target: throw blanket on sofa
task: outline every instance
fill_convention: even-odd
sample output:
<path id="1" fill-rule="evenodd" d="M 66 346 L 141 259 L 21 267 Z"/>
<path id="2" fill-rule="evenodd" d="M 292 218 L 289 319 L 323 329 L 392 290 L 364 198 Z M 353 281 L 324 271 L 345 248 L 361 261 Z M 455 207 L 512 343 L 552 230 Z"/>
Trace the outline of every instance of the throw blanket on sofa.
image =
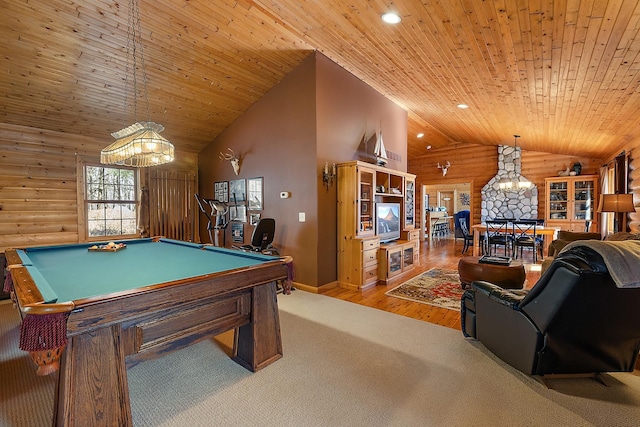
<path id="1" fill-rule="evenodd" d="M 640 287 L 640 241 L 636 240 L 614 241 L 606 241 L 586 240 L 572 242 L 563 249 L 562 252 L 576 246 L 585 246 L 595 251 L 601 255 L 610 274 L 618 288 L 635 288 Z"/>

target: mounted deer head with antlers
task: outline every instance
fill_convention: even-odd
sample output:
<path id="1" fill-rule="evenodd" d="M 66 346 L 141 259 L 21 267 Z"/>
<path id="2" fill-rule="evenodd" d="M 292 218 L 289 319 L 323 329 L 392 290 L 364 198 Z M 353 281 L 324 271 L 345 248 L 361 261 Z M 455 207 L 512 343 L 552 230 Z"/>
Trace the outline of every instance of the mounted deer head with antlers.
<path id="1" fill-rule="evenodd" d="M 442 164 L 438 163 L 437 167 L 441 169 L 442 169 L 442 175 L 445 176 L 447 175 L 448 169 L 451 165 L 452 164 L 448 161 L 447 160 L 446 164 L 440 165 Z"/>
<path id="2" fill-rule="evenodd" d="M 231 148 L 227 149 L 229 153 L 225 153 L 221 152 L 219 157 L 221 161 L 225 161 L 226 160 L 230 161 L 233 168 L 235 174 L 238 175 L 240 171 L 240 158 L 237 157 L 234 152 Z"/>

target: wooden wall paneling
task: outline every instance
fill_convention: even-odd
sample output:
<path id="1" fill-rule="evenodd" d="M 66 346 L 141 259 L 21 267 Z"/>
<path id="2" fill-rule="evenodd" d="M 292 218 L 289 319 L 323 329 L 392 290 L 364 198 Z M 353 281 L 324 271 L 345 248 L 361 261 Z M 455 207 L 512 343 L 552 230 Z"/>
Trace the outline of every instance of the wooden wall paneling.
<path id="1" fill-rule="evenodd" d="M 162 236 L 179 240 L 194 241 L 195 217 L 200 213 L 196 207 L 194 195 L 197 187 L 197 173 L 193 171 L 185 171 L 173 170 L 165 168 L 154 168 L 149 171 L 150 221 L 150 235 L 155 236 Z"/>
<path id="2" fill-rule="evenodd" d="M 281 0 L 277 1 L 163 2 L 144 0 L 139 3 L 152 120 L 160 116 L 168 138 L 181 150 L 198 153 L 316 49 L 385 96 L 409 110 L 408 156 L 414 158 L 425 154 L 425 141 L 437 148 L 459 140 L 475 144 L 496 144 L 516 132 L 523 135 L 522 147 L 528 150 L 603 156 L 640 136 L 637 118 L 640 113 L 638 66 L 637 2 L 614 0 L 575 2 L 566 1 L 400 2 L 402 24 L 392 27 L 378 24 L 383 2 L 330 0 L 318 1 Z M 3 122 L 48 128 L 72 134 L 106 135 L 88 142 L 99 148 L 109 141 L 108 133 L 125 121 L 123 107 L 127 10 L 119 3 L 107 0 L 87 0 L 77 3 L 61 0 L 42 2 L 5 2 L 3 9 L 6 24 L 0 29 L 6 66 L 0 86 Z M 464 101 L 472 107 L 461 111 L 453 105 Z M 419 131 L 425 133 L 425 139 L 416 138 Z"/>
<path id="3" fill-rule="evenodd" d="M 565 171 L 567 167 L 571 169 L 576 162 L 581 163 L 582 167 L 581 175 L 585 175 L 598 174 L 602 159 L 595 159 L 577 156 L 571 156 L 537 152 L 522 150 L 522 174 L 536 185 L 538 189 L 538 218 L 544 218 L 546 213 L 546 195 L 545 178 L 557 176 L 559 171 Z"/>
<path id="4" fill-rule="evenodd" d="M 9 125 L 0 125 L 0 242 L 0 251 L 10 246 L 18 247 L 60 243 L 78 242 L 76 154 L 83 146 L 77 138 L 70 138 L 67 146 L 61 143 L 63 139 L 57 133 L 41 131 Z"/>
<path id="5" fill-rule="evenodd" d="M 482 188 L 497 172 L 498 168 L 497 161 L 498 157 L 497 147 L 457 143 L 444 148 L 433 149 L 428 154 L 412 159 L 408 163 L 408 171 L 416 175 L 417 187 L 421 194 L 422 185 L 449 184 L 469 181 L 472 185 L 472 223 L 479 223 L 482 200 L 481 195 Z M 546 211 L 544 178 L 557 176 L 558 172 L 572 166 L 576 162 L 580 162 L 582 166 L 582 174 L 597 174 L 603 159 L 595 159 L 577 156 L 571 156 L 537 152 L 522 150 L 521 173 L 538 187 L 538 218 L 544 218 Z M 452 162 L 446 176 L 442 176 L 441 169 L 437 169 L 437 164 L 448 161 Z M 422 209 L 422 203 L 416 205 L 416 209 Z M 418 219 L 421 212 L 416 212 Z"/>
<path id="6" fill-rule="evenodd" d="M 99 141 L 94 138 L 4 123 L 0 123 L 0 252 L 9 247 L 19 247 L 71 243 L 86 241 L 84 209 L 80 209 L 84 199 L 83 178 L 76 172 L 83 169 L 82 164 L 84 160 L 98 161 L 99 151 L 95 148 L 107 145 L 110 138 L 105 137 L 105 141 Z M 176 159 L 170 167 L 188 171 L 191 177 L 188 185 L 181 193 L 190 192 L 188 201 L 192 199 L 197 179 L 198 154 L 176 151 Z M 187 238 L 194 236 L 190 222 L 188 227 L 175 231 L 177 236 Z M 193 207 L 186 206 L 192 219 Z M 142 170 L 141 185 L 145 182 Z M 192 220 L 186 219 L 185 224 Z"/>
<path id="7" fill-rule="evenodd" d="M 433 149 L 428 154 L 415 158 L 410 158 L 408 162 L 408 172 L 416 175 L 416 187 L 419 191 L 420 203 L 416 203 L 416 218 L 420 218 L 422 207 L 422 185 L 433 185 L 442 183 L 451 184 L 467 182 L 471 183 L 471 223 L 476 224 L 480 222 L 481 199 L 480 190 L 497 172 L 497 147 L 472 144 L 456 143 L 444 148 Z M 437 164 L 447 161 L 451 163 L 446 176 L 442 176 L 442 170 L 437 168 Z M 430 205 L 436 204 L 434 200 L 432 203 L 430 195 Z"/>

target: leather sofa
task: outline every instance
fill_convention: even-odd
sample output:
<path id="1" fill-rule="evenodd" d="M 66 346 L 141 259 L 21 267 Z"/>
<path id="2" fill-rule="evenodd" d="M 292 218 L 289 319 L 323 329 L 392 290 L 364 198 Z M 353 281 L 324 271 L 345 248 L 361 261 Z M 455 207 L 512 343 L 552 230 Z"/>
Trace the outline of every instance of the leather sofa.
<path id="1" fill-rule="evenodd" d="M 506 290 L 489 282 L 475 281 L 462 297 L 461 306 L 462 331 L 465 337 L 477 339 L 488 349 L 510 365 L 526 374 L 533 375 L 564 374 L 586 374 L 606 372 L 630 372 L 634 370 L 640 347 L 640 287 L 622 288 L 617 286 L 600 254 L 587 246 L 573 245 L 555 257 L 549 268 L 529 291 Z M 640 261 L 640 256 L 635 257 L 629 263 L 637 265 Z"/>
<path id="2" fill-rule="evenodd" d="M 544 273 L 553 261 L 554 257 L 566 246 L 574 241 L 585 240 L 601 240 L 601 236 L 600 233 L 588 232 L 574 232 L 560 230 L 558 234 L 557 238 L 550 243 L 548 251 L 548 257 L 543 262 L 541 268 L 541 272 Z M 627 232 L 619 232 L 608 236 L 603 240 L 610 241 L 635 240 L 640 240 L 640 234 L 636 234 Z"/>
<path id="3" fill-rule="evenodd" d="M 559 253 L 565 246 L 572 242 L 580 240 L 601 240 L 602 238 L 600 233 L 592 232 L 575 232 L 560 230 L 556 239 L 551 242 L 549 246 L 548 255 L 549 257 L 553 257 Z"/>

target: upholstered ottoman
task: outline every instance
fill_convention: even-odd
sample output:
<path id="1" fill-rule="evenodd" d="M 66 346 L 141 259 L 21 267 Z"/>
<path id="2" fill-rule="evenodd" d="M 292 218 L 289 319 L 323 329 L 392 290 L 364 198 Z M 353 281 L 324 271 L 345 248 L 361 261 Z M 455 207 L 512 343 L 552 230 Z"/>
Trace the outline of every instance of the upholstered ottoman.
<path id="1" fill-rule="evenodd" d="M 513 261 L 508 265 L 502 265 L 483 263 L 479 262 L 480 257 L 475 257 L 469 256 L 460 258 L 458 265 L 458 272 L 463 290 L 472 282 L 478 280 L 486 281 L 497 285 L 505 289 L 522 289 L 526 278 L 526 272 L 523 264 L 519 261 Z"/>

